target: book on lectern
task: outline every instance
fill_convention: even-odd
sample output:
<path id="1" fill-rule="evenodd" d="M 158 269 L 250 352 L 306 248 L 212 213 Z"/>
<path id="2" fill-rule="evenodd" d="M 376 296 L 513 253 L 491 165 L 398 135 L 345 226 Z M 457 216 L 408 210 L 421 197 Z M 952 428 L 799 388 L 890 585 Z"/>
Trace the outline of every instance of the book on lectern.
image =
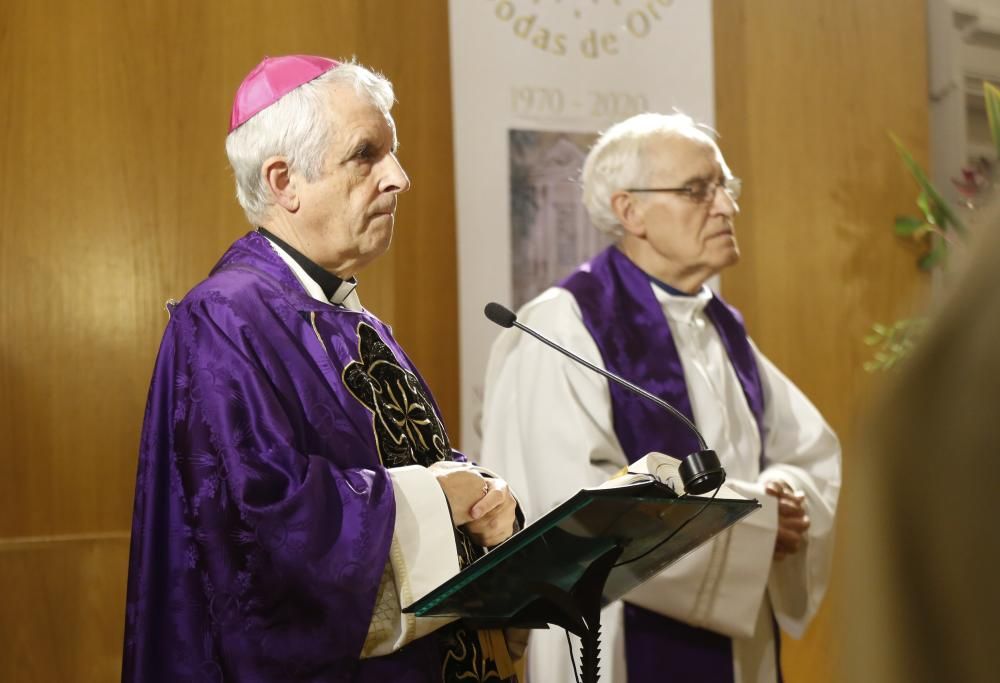
<path id="1" fill-rule="evenodd" d="M 760 507 L 758 501 L 746 499 L 724 485 L 711 497 L 686 494 L 678 471 L 679 459 L 652 452 L 600 486 L 582 489 L 403 610 L 421 616 L 447 616 L 463 618 L 485 628 L 512 626 L 543 627 L 546 621 L 537 604 L 542 600 L 559 602 L 561 595 L 570 595 L 592 564 L 610 552 L 617 554 L 601 588 L 600 601 L 602 606 L 618 599 L 673 562 Z"/>

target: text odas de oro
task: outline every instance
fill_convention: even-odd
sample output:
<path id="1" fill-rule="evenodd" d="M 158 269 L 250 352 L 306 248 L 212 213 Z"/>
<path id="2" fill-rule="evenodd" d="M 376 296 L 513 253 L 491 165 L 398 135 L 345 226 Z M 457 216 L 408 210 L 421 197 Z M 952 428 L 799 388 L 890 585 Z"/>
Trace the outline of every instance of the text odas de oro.
<path id="1" fill-rule="evenodd" d="M 667 21 L 665 10 L 673 4 L 674 0 L 621 0 L 615 3 L 611 19 L 603 18 L 601 27 L 594 26 L 594 20 L 581 10 L 573 10 L 573 17 L 560 17 L 556 26 L 551 17 L 546 17 L 536 10 L 537 0 L 528 5 L 527 0 L 488 0 L 494 3 L 493 13 L 496 19 L 510 27 L 516 37 L 525 41 L 537 49 L 556 56 L 564 56 L 574 51 L 586 58 L 592 59 L 619 54 L 622 42 L 629 39 L 643 39 L 649 36 L 658 24 Z"/>

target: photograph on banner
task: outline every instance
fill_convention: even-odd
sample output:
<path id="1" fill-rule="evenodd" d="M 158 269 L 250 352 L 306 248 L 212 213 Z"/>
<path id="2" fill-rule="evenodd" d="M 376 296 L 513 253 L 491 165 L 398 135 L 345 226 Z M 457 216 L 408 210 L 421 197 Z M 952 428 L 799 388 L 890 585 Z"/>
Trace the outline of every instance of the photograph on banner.
<path id="1" fill-rule="evenodd" d="M 559 132 L 536 130 L 510 129 L 509 133 L 512 303 L 516 308 L 570 274 L 575 267 L 595 255 L 610 244 L 610 238 L 593 226 L 582 203 L 582 189 L 579 181 L 581 168 L 589 148 L 596 138 L 596 133 Z"/>

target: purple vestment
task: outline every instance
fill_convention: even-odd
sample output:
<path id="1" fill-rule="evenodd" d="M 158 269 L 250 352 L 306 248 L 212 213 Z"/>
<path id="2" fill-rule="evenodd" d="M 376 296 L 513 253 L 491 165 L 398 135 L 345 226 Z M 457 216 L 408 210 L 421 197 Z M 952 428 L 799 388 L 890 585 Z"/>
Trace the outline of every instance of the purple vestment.
<path id="1" fill-rule="evenodd" d="M 458 650 L 478 657 L 476 634 L 457 625 L 448 626 L 385 657 L 359 660 L 395 526 L 394 496 L 386 468 L 452 459 L 453 455 L 431 394 L 385 324 L 369 313 L 336 307 L 312 299 L 264 237 L 252 232 L 232 245 L 208 277 L 172 309 L 152 378 L 141 442 L 132 533 L 122 679 L 129 682 L 232 681 L 251 683 L 270 681 L 426 683 L 460 679 Z M 471 548 L 459 538 L 460 556 Z"/>
<path id="2" fill-rule="evenodd" d="M 597 346 L 606 368 L 665 400 L 694 421 L 681 361 L 661 306 L 652 291 L 649 277 L 613 245 L 569 276 L 559 285 L 572 293 L 581 310 L 583 322 Z M 666 680 L 731 683 L 733 679 L 731 639 L 625 603 L 625 640 L 628 677 L 631 683 Z M 697 438 L 685 425 L 651 402 L 613 383 L 609 384 L 615 432 L 630 463 L 655 450 L 681 458 L 700 449 Z M 719 334 L 762 435 L 763 391 L 756 361 L 739 314 L 715 296 L 705 308 Z"/>

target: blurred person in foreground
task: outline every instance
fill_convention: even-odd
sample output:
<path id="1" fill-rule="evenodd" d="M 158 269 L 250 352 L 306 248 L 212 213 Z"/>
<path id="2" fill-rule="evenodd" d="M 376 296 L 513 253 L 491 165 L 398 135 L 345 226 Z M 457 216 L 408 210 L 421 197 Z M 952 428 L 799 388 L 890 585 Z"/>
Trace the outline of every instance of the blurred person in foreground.
<path id="1" fill-rule="evenodd" d="M 740 187 L 712 137 L 685 115 L 642 114 L 610 127 L 589 151 L 582 173 L 584 203 L 595 226 L 616 237 L 616 243 L 519 310 L 518 318 L 593 363 L 622 376 L 672 404 L 696 423 L 728 472 L 728 485 L 741 495 L 761 500 L 763 508 L 606 609 L 602 615 L 604 683 L 649 683 L 657 681 L 780 681 L 779 628 L 799 637 L 818 608 L 828 581 L 840 471 L 840 444 L 815 407 L 749 340 L 740 316 L 706 286 L 707 280 L 739 260 L 734 224 Z M 583 487 L 598 485 L 623 467 L 654 450 L 681 457 L 700 449 L 695 436 L 673 416 L 515 330 L 507 330 L 494 342 L 487 371 L 483 432 L 483 462 L 505 471 L 529 517 L 536 518 Z M 571 681 L 572 669 L 562 631 L 533 632 L 528 655 L 530 681 Z"/>
<path id="2" fill-rule="evenodd" d="M 841 619 L 847 645 L 841 659 L 842 681 L 869 680 L 884 683 L 991 682 L 997 680 L 997 647 L 1000 642 L 1000 592 L 996 584 L 1000 554 L 1000 537 L 995 526 L 997 500 L 1000 492 L 1000 205 L 984 209 L 962 270 L 932 316 L 928 331 L 899 369 L 868 420 L 857 465 L 851 469 L 852 483 L 843 536 L 849 618 Z"/>
<path id="3" fill-rule="evenodd" d="M 237 198 L 255 229 L 235 242 L 205 279 L 172 307 L 149 392 L 138 467 L 129 575 L 123 669 L 123 681 L 324 681 L 443 683 L 511 679 L 511 665 L 500 633 L 473 631 L 446 619 L 418 619 L 399 611 L 513 532 L 516 505 L 504 481 L 468 464 L 452 449 L 429 390 L 385 324 L 359 304 L 355 276 L 389 248 L 398 198 L 411 184 L 397 158 L 392 85 L 383 77 L 356 64 L 303 55 L 266 59 L 247 76 L 236 94 L 226 148 L 236 178 Z"/>

